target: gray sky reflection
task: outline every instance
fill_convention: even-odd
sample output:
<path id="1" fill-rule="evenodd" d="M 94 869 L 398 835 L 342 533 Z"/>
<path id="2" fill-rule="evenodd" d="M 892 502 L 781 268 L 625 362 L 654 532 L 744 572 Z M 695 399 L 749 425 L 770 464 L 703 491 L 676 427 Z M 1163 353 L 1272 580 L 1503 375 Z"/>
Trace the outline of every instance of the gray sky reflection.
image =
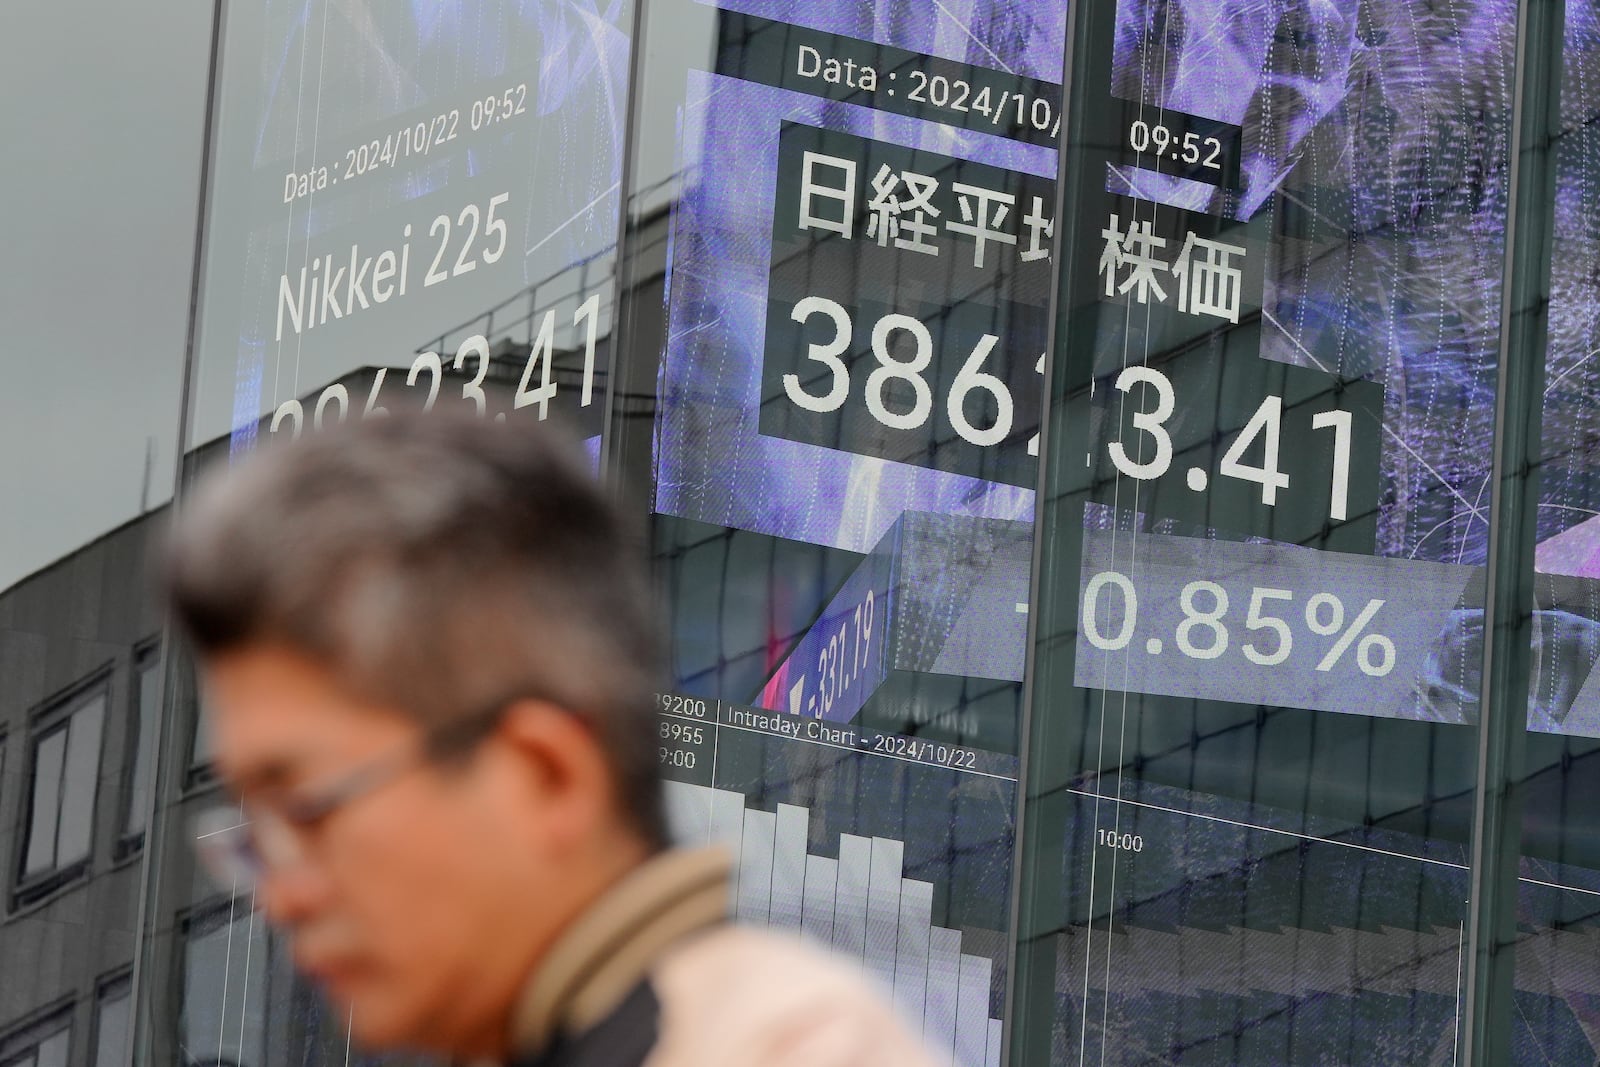
<path id="1" fill-rule="evenodd" d="M 180 390 L 200 164 L 211 6 L 201 2 L 123 5 L 79 0 L 13 0 L 0 13 L 0 126 L 6 141 L 0 160 L 5 266 L 0 269 L 0 441 L 8 460 L 0 466 L 0 590 L 168 498 L 179 427 Z"/>

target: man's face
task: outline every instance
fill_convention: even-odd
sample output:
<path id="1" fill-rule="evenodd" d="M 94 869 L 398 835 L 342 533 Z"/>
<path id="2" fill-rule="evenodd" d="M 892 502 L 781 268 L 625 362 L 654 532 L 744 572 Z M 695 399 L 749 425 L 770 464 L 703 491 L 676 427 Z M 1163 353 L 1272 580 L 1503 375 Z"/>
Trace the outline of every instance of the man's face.
<path id="1" fill-rule="evenodd" d="M 311 825 L 294 827 L 288 846 L 270 851 L 257 902 L 292 940 L 296 964 L 352 1015 L 354 1033 L 365 1043 L 457 1050 L 483 1049 L 503 1037 L 504 1017 L 528 971 L 530 949 L 547 944 L 561 916 L 562 888 L 549 872 L 561 870 L 560 804 L 541 804 L 540 789 L 512 747 L 491 736 L 460 766 L 438 767 L 420 758 L 422 729 L 394 710 L 355 698 L 314 660 L 281 646 L 259 645 L 228 653 L 209 665 L 208 678 L 220 769 L 251 814 L 287 810 L 386 760 L 405 768 Z"/>

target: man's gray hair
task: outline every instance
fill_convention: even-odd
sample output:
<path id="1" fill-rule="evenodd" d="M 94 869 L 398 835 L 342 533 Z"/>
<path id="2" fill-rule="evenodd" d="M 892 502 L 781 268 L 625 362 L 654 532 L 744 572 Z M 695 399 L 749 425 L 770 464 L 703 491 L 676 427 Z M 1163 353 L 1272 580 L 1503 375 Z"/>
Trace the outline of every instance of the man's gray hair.
<path id="1" fill-rule="evenodd" d="M 596 732 L 614 771 L 621 811 L 652 845 L 665 842 L 653 693 L 657 679 L 658 631 L 638 535 L 599 486 L 584 451 L 551 427 L 496 425 L 463 416 L 397 414 L 314 433 L 293 444 L 270 444 L 203 484 L 181 510 L 171 540 L 166 575 L 176 615 L 203 658 L 261 642 L 283 642 L 328 667 L 353 692 L 395 706 L 433 732 L 464 725 L 519 697 L 542 698 L 577 715 Z"/>

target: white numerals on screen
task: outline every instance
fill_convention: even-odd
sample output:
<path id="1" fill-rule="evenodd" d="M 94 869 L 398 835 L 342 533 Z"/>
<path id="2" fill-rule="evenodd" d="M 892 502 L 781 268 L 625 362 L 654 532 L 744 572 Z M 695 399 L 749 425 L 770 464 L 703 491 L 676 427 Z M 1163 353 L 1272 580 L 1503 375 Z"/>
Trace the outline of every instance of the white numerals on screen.
<path id="1" fill-rule="evenodd" d="M 326 411 L 330 405 L 336 402 L 338 411 L 337 421 L 342 422 L 346 416 L 349 406 L 348 390 L 342 384 L 334 383 L 325 388 L 319 397 L 313 412 L 313 427 L 319 429 L 324 425 Z"/>
<path id="2" fill-rule="evenodd" d="M 692 770 L 697 766 L 697 754 L 692 751 L 661 746 L 659 750 L 659 762 L 661 766 L 670 768 Z"/>
<path id="3" fill-rule="evenodd" d="M 929 329 L 918 319 L 900 314 L 889 314 L 879 320 L 872 331 L 872 351 L 879 365 L 869 374 L 866 385 L 866 404 L 869 411 L 878 421 L 892 428 L 906 430 L 919 428 L 926 422 L 933 409 L 932 390 L 922 375 L 933 359 L 933 344 Z M 911 409 L 903 414 L 891 411 L 885 401 L 885 386 L 892 380 L 906 381 L 912 387 L 914 399 Z M 888 342 L 895 331 L 902 331 L 912 338 L 914 345 L 912 356 L 905 361 L 897 360 Z"/>
<path id="4" fill-rule="evenodd" d="M 376 372 L 373 383 L 369 390 L 368 396 L 362 414 L 363 418 L 382 417 L 389 415 L 388 409 L 376 403 L 387 375 L 387 368 L 380 368 Z"/>
<path id="5" fill-rule="evenodd" d="M 485 211 L 474 204 L 465 205 L 454 221 L 448 213 L 438 215 L 430 225 L 429 236 L 439 242 L 429 268 L 424 277 L 424 287 L 430 287 L 475 270 L 480 256 L 485 265 L 493 264 L 503 256 L 507 245 L 508 229 L 504 220 L 496 217 L 496 209 L 509 201 L 509 193 L 501 193 L 491 198 Z M 454 265 L 442 270 L 440 265 L 446 263 L 453 231 L 465 230 Z M 480 254 L 474 251 L 480 236 L 492 242 L 492 247 L 484 247 Z"/>
<path id="6" fill-rule="evenodd" d="M 1293 634 L 1288 623 L 1282 618 L 1265 614 L 1264 610 L 1268 601 L 1293 601 L 1293 591 L 1266 587 L 1257 587 L 1252 590 L 1252 596 L 1245 625 L 1249 631 L 1270 630 L 1276 637 L 1274 646 L 1265 653 L 1252 642 L 1243 646 L 1241 650 L 1247 659 L 1261 666 L 1276 666 L 1289 658 L 1293 647 Z"/>
<path id="7" fill-rule="evenodd" d="M 552 377 L 554 360 L 554 342 L 557 312 L 553 309 L 543 315 L 513 400 L 514 411 L 537 403 L 540 421 L 548 418 L 548 404 L 557 396 L 558 386 Z M 592 403 L 595 360 L 596 323 L 599 307 L 599 295 L 587 299 L 573 314 L 573 330 L 585 325 L 584 367 L 579 406 L 586 407 Z M 540 383 L 534 388 L 529 387 L 537 368 Z"/>
<path id="8" fill-rule="evenodd" d="M 1128 394 L 1137 383 L 1145 383 L 1155 391 L 1156 405 L 1149 411 L 1135 412 L 1132 418 L 1134 428 L 1144 433 L 1153 443 L 1153 456 L 1147 461 L 1131 458 L 1121 442 L 1109 444 L 1109 453 L 1118 470 L 1127 476 L 1142 480 L 1160 478 L 1170 467 L 1173 455 L 1172 440 L 1163 424 L 1175 411 L 1176 397 L 1170 380 L 1159 371 L 1147 367 L 1134 366 L 1125 368 L 1117 378 L 1114 388 Z M 1138 451 L 1142 457 L 1144 451 L 1141 447 Z"/>
<path id="9" fill-rule="evenodd" d="M 478 417 L 483 417 L 487 410 L 487 397 L 481 387 L 487 375 L 491 360 L 487 339 L 481 335 L 474 335 L 463 342 L 456 354 L 453 366 L 456 371 L 461 372 L 465 371 L 465 362 L 468 356 L 475 357 L 477 362 L 477 372 L 475 377 L 462 385 L 462 398 L 473 402 Z"/>
<path id="10" fill-rule="evenodd" d="M 1119 834 L 1115 830 L 1097 829 L 1097 839 L 1099 844 L 1106 847 L 1123 851 L 1142 852 L 1144 845 L 1142 836 L 1123 833 Z"/>
<path id="11" fill-rule="evenodd" d="M 1332 427 L 1334 431 L 1334 455 L 1330 509 L 1331 519 L 1344 520 L 1347 516 L 1350 465 L 1352 417 L 1349 411 L 1333 410 L 1317 414 L 1313 419 L 1313 428 L 1320 429 Z"/>
<path id="12" fill-rule="evenodd" d="M 555 397 L 558 388 L 552 378 L 555 322 L 553 312 L 545 314 L 532 346 L 513 400 L 513 408 L 517 410 L 533 404 L 538 404 L 540 420 L 547 418 L 549 401 Z M 529 384 L 536 367 L 542 367 L 540 382 L 537 388 L 530 389 Z"/>
<path id="13" fill-rule="evenodd" d="M 809 345 L 807 358 L 822 364 L 831 373 L 831 383 L 827 391 L 820 396 L 811 395 L 802 386 L 798 375 L 793 373 L 782 376 L 786 393 L 797 406 L 816 413 L 826 413 L 836 410 L 844 404 L 849 392 L 848 368 L 838 357 L 849 349 L 853 329 L 848 312 L 838 302 L 811 295 L 797 302 L 790 317 L 795 321 L 803 323 L 818 313 L 832 319 L 835 333 L 827 343 Z"/>
<path id="14" fill-rule="evenodd" d="M 1014 416 L 1014 406 L 1011 394 L 1003 380 L 980 369 L 998 342 L 994 335 L 984 335 L 954 379 L 947 403 L 947 415 L 952 425 L 963 438 L 983 448 L 1000 443 L 1011 432 Z M 964 404 L 966 397 L 975 390 L 986 393 L 993 398 L 996 412 L 995 422 L 987 429 L 976 428 L 966 418 Z M 1032 453 L 1038 453 L 1036 444 Z"/>
<path id="15" fill-rule="evenodd" d="M 707 718 L 709 711 L 706 700 L 672 694 L 657 693 L 658 710 L 666 714 L 681 715 L 703 720 Z"/>
<path id="16" fill-rule="evenodd" d="M 1177 627 L 1176 638 L 1177 645 L 1184 655 L 1194 659 L 1207 660 L 1218 658 L 1228 649 L 1229 633 L 1221 621 L 1229 606 L 1228 596 L 1223 587 L 1214 582 L 1201 580 L 1190 583 L 1183 588 L 1180 599 L 1185 618 Z M 1209 633 L 1204 647 L 1195 643 L 1194 635 L 1197 629 Z M 1204 593 L 1210 605 L 1202 609 L 1196 604 L 1200 593 Z"/>
<path id="17" fill-rule="evenodd" d="M 278 406 L 274 413 L 269 426 L 269 432 L 275 434 L 279 432 L 282 425 L 286 420 L 291 424 L 292 437 L 298 438 L 301 432 L 303 417 L 303 408 L 298 399 L 291 399 Z"/>
<path id="18" fill-rule="evenodd" d="M 868 412 L 876 421 L 891 429 L 914 430 L 926 425 L 935 408 L 934 388 L 926 375 L 935 355 L 933 336 L 926 322 L 912 316 L 892 312 L 874 322 L 871 334 L 872 369 L 864 381 L 864 401 Z M 1005 380 L 987 369 L 1001 338 L 985 333 L 963 360 L 943 404 L 946 416 L 960 438 L 980 448 L 999 445 L 1011 434 L 1015 421 L 1015 399 Z M 781 376 L 786 396 L 797 406 L 809 412 L 826 413 L 839 410 L 849 398 L 852 387 L 850 368 L 842 358 L 852 345 L 855 328 L 848 310 L 834 300 L 811 295 L 796 302 L 790 317 L 801 324 L 819 317 L 828 321 L 825 339 L 809 342 L 805 358 L 826 370 L 804 380 L 798 373 Z M 966 403 L 974 395 L 991 397 L 993 416 L 987 425 L 977 425 L 968 417 Z M 1038 455 L 1037 433 L 1028 443 L 1029 455 Z M 892 382 L 906 385 L 891 392 Z M 1043 373 L 1043 356 L 1035 369 Z"/>
<path id="19" fill-rule="evenodd" d="M 511 398 L 511 411 L 536 405 L 540 421 L 548 417 L 550 402 L 557 397 L 559 382 L 554 378 L 558 309 L 550 309 L 542 315 L 517 387 Z M 485 386 L 494 360 L 487 336 L 475 333 L 461 342 L 448 366 L 463 378 L 460 395 L 480 417 L 488 417 L 491 408 L 505 404 L 503 395 L 496 401 Z M 593 403 L 600 297 L 597 293 L 584 300 L 570 315 L 571 329 L 581 336 L 584 359 L 578 407 L 588 407 Z M 407 389 L 426 389 L 420 405 L 422 411 L 431 411 L 438 401 L 447 366 L 437 351 L 426 351 L 416 354 L 404 379 Z M 346 385 L 336 382 L 323 389 L 315 402 L 310 420 L 312 429 L 319 429 L 326 423 L 343 421 L 351 412 L 351 399 Z M 277 406 L 268 426 L 271 433 L 288 432 L 298 438 L 306 421 L 305 407 L 299 399 L 290 399 Z M 390 411 L 379 401 L 390 368 L 377 368 L 360 414 L 362 418 L 387 416 Z M 504 419 L 504 411 L 494 417 Z"/>
<path id="20" fill-rule="evenodd" d="M 313 409 L 312 422 L 313 429 L 321 429 L 329 417 L 327 413 L 330 407 L 338 409 L 334 422 L 344 422 L 349 406 L 349 396 L 347 388 L 342 383 L 332 383 L 321 392 Z M 269 426 L 269 432 L 277 433 L 284 422 L 290 423 L 292 436 L 298 438 L 303 428 L 304 408 L 299 399 L 292 399 L 280 405 L 275 411 Z"/>
<path id="21" fill-rule="evenodd" d="M 429 391 L 421 409 L 425 412 L 430 411 L 436 402 L 443 376 L 443 367 L 439 356 L 436 352 L 427 351 L 419 354 L 413 362 L 407 377 L 407 385 L 414 387 L 420 375 L 425 371 L 429 376 Z"/>
<path id="22" fill-rule="evenodd" d="M 1354 647 L 1354 667 L 1367 677 L 1385 677 L 1395 669 L 1398 653 L 1395 641 L 1383 632 L 1368 632 L 1387 601 L 1372 597 L 1347 625 L 1346 605 L 1337 594 L 1322 591 L 1308 597 L 1298 613 L 1290 609 L 1298 595 L 1292 590 L 1268 587 L 1252 587 L 1244 624 L 1251 637 L 1238 648 L 1246 660 L 1261 667 L 1277 667 L 1289 661 L 1297 648 L 1294 623 L 1303 619 L 1304 629 L 1316 637 L 1330 639 L 1314 666 L 1315 672 L 1332 672 Z M 1083 588 L 1081 624 L 1083 636 L 1091 648 L 1114 653 L 1130 648 L 1140 627 L 1141 601 L 1134 581 L 1118 571 L 1102 571 L 1090 577 Z M 1188 659 L 1207 661 L 1222 658 L 1234 644 L 1229 617 L 1231 602 L 1227 590 L 1218 582 L 1203 579 L 1187 582 L 1177 596 L 1182 618 L 1170 632 L 1178 651 Z M 1163 624 L 1146 632 L 1144 644 L 1134 647 L 1151 656 L 1161 655 L 1168 635 Z"/>
<path id="23" fill-rule="evenodd" d="M 662 740 L 667 742 L 697 745 L 703 744 L 705 740 L 705 727 L 698 725 L 693 725 L 664 719 L 658 723 L 659 732 Z"/>
<path id="24" fill-rule="evenodd" d="M 844 616 L 837 630 L 819 649 L 816 675 L 817 691 L 810 698 L 813 703 L 820 699 L 820 714 L 829 713 L 837 699 L 855 685 L 864 667 L 870 664 L 870 649 L 874 619 L 874 593 L 869 589 L 863 603 L 857 605 L 852 616 Z"/>
<path id="25" fill-rule="evenodd" d="M 1107 445 L 1109 457 L 1120 474 L 1143 481 L 1162 478 L 1170 471 L 1174 458 L 1174 444 L 1165 423 L 1177 409 L 1177 396 L 1170 379 L 1158 369 L 1134 365 L 1121 371 L 1113 386 L 1128 397 L 1125 403 L 1139 403 L 1148 407 L 1133 410 L 1130 421 L 1139 436 L 1129 445 L 1117 440 Z M 1217 475 L 1259 485 L 1261 503 L 1270 506 L 1277 505 L 1279 491 L 1290 487 L 1290 476 L 1280 469 L 1284 401 L 1280 395 L 1267 395 L 1220 457 Z M 1313 415 L 1311 424 L 1314 429 L 1332 428 L 1334 433 L 1330 496 L 1330 517 L 1337 522 L 1347 519 L 1351 459 L 1353 416 L 1349 411 L 1335 409 Z M 1190 471 L 1190 488 L 1201 489 L 1206 483 L 1205 473 L 1197 468 Z M 1260 465 L 1248 459 L 1259 447 Z M 1142 385 L 1147 388 L 1137 394 L 1134 387 Z"/>
<path id="26" fill-rule="evenodd" d="M 1095 574 L 1088 582 L 1083 594 L 1083 630 L 1091 646 L 1104 651 L 1120 651 L 1131 642 L 1137 621 L 1138 603 L 1137 590 L 1130 578 L 1118 572 L 1108 571 Z M 1099 629 L 1099 607 L 1100 597 L 1106 585 L 1115 585 L 1121 591 L 1123 608 L 1121 625 L 1115 635 L 1109 637 Z"/>
<path id="27" fill-rule="evenodd" d="M 584 345 L 585 359 L 579 406 L 586 407 L 592 403 L 597 331 L 597 321 L 600 303 L 599 294 L 593 294 L 581 304 L 575 313 L 573 321 L 575 330 L 580 323 L 585 324 L 585 338 Z"/>
<path id="28" fill-rule="evenodd" d="M 1268 395 L 1220 460 L 1219 471 L 1220 475 L 1260 483 L 1262 504 L 1275 505 L 1277 492 L 1290 486 L 1290 477 L 1278 471 L 1282 412 L 1282 397 Z M 1259 435 L 1263 440 L 1263 463 L 1259 468 L 1249 464 L 1243 459 Z"/>

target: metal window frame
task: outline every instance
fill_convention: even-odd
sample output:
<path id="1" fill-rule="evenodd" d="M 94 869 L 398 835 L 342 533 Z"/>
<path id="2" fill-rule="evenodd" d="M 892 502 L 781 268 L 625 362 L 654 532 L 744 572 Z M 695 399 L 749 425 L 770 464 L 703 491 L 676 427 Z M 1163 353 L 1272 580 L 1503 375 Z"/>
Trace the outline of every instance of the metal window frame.
<path id="1" fill-rule="evenodd" d="M 77 1006 L 77 995 L 69 994 L 46 1005 L 15 1023 L 8 1031 L 0 1034 L 0 1067 L 11 1067 L 36 1054 L 43 1042 L 63 1032 L 68 1034 L 67 1062 L 71 1064 L 74 1044 L 74 1016 Z"/>
<path id="2" fill-rule="evenodd" d="M 90 800 L 91 817 L 87 855 L 68 864 L 54 863 L 50 869 L 29 875 L 24 872 L 31 838 L 37 781 L 38 746 L 60 731 L 67 734 L 63 759 L 63 776 L 57 791 L 65 786 L 65 760 L 71 744 L 71 725 L 74 717 L 97 698 L 103 699 L 102 716 L 110 715 L 114 666 L 108 663 L 45 701 L 29 715 L 26 744 L 27 772 L 23 777 L 25 787 L 18 806 L 18 819 L 10 886 L 10 905 L 13 914 L 41 903 L 86 878 L 93 869 L 99 835 L 100 773 L 105 754 L 104 717 L 96 765 L 94 793 Z M 55 830 L 60 831 L 59 803 Z"/>
<path id="3" fill-rule="evenodd" d="M 142 850 L 153 818 L 154 774 L 164 701 L 162 640 L 159 632 L 135 644 L 131 657 L 127 698 L 123 705 L 126 735 L 118 785 L 117 835 L 112 862 L 121 863 Z M 139 758 L 148 746 L 150 797 L 146 797 L 144 829 L 129 830 L 135 800 L 133 790 Z M 154 708 L 143 708 L 141 682 L 146 672 L 153 672 L 158 680 L 158 690 Z M 151 737 L 143 738 L 141 729 L 144 713 L 150 713 Z"/>
<path id="4" fill-rule="evenodd" d="M 103 1008 L 107 1000 L 119 995 L 127 999 L 129 1012 L 125 1052 L 132 1048 L 134 1033 L 134 1013 L 137 1005 L 133 980 L 133 969 L 131 963 L 96 979 L 92 1014 L 88 1036 L 88 1047 L 91 1059 L 88 1067 L 100 1067 L 95 1058 L 98 1054 L 101 1032 Z"/>

